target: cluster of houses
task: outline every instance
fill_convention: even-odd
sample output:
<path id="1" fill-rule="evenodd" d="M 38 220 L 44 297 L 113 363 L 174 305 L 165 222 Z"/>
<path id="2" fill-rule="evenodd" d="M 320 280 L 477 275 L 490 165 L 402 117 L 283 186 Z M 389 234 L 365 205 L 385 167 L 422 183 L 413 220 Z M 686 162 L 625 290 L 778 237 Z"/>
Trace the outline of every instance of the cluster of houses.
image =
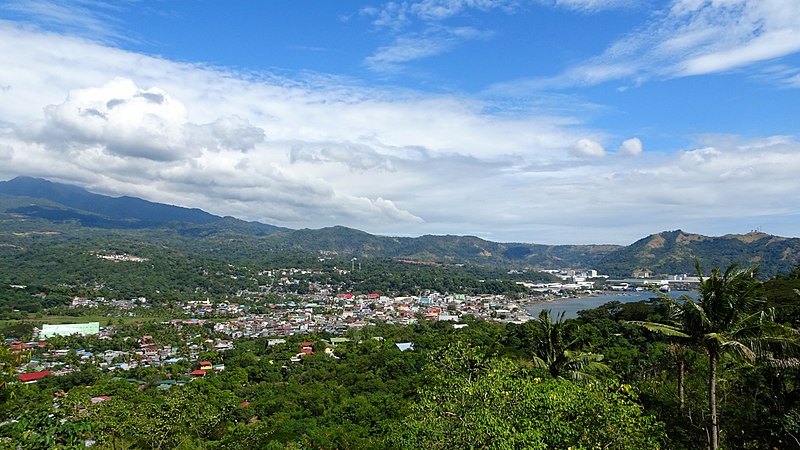
<path id="1" fill-rule="evenodd" d="M 270 305 L 272 310 L 267 314 L 256 314 L 244 315 L 216 322 L 213 331 L 229 335 L 231 339 L 291 335 L 309 333 L 328 333 L 339 335 L 350 329 L 380 323 L 408 325 L 421 319 L 457 322 L 468 315 L 479 319 L 521 323 L 532 319 L 527 311 L 515 302 L 501 295 L 444 295 L 433 293 L 423 297 L 389 297 L 376 294 L 363 295 L 339 294 L 333 298 L 323 298 L 303 303 L 286 303 Z"/>
<path id="2" fill-rule="evenodd" d="M 139 262 L 139 263 L 148 261 L 150 259 L 127 254 L 96 254 L 95 256 L 100 259 L 102 259 L 117 262 Z"/>
<path id="3" fill-rule="evenodd" d="M 252 307 L 248 305 L 225 301 L 217 302 L 213 302 L 208 299 L 204 300 L 196 300 L 178 303 L 179 310 L 188 315 L 197 315 L 201 316 L 212 315 L 234 315 L 247 313 Z"/>
<path id="4" fill-rule="evenodd" d="M 45 324 L 34 332 L 35 342 L 22 342 L 13 338 L 6 339 L 5 344 L 12 354 L 25 356 L 17 369 L 19 382 L 33 383 L 47 376 L 59 376 L 79 371 L 82 366 L 89 364 L 103 370 L 114 371 L 125 371 L 140 368 L 168 366 L 185 360 L 191 365 L 203 352 L 228 350 L 234 348 L 233 340 L 204 337 L 199 333 L 192 333 L 189 327 L 185 333 L 179 333 L 182 342 L 176 345 L 165 343 L 159 343 L 150 335 L 143 335 L 139 338 L 125 337 L 125 341 L 136 339 L 131 351 L 114 350 L 110 349 L 94 352 L 81 348 L 55 348 L 46 340 L 58 336 L 96 336 L 99 342 L 110 340 L 115 331 L 114 327 L 100 327 L 98 322 L 55 325 Z M 207 371 L 220 371 L 224 369 L 224 365 L 201 361 L 197 370 L 191 373 L 192 376 L 204 376 Z M 202 320 L 175 320 L 162 323 L 163 326 L 182 328 L 187 325 L 202 325 Z"/>
<path id="5" fill-rule="evenodd" d="M 84 297 L 73 297 L 69 306 L 72 308 L 98 308 L 101 306 L 109 307 L 113 309 L 124 310 L 130 310 L 136 308 L 151 308 L 145 297 L 140 297 L 117 299 L 107 299 L 103 297 L 88 298 Z"/>
<path id="6" fill-rule="evenodd" d="M 328 333 L 339 336 L 348 330 L 376 323 L 410 324 L 422 319 L 454 322 L 453 327 L 462 327 L 461 318 L 467 315 L 482 319 L 512 322 L 523 322 L 531 318 L 525 309 L 501 295 L 445 295 L 433 293 L 426 296 L 410 297 L 389 297 L 376 294 L 364 295 L 341 294 L 331 297 L 316 297 L 315 301 L 269 304 L 269 313 L 231 316 L 231 312 L 247 312 L 230 303 L 217 304 L 193 303 L 188 308 L 206 308 L 218 314 L 228 313 L 228 317 L 176 319 L 161 323 L 162 327 L 178 327 L 183 340 L 181 344 L 160 343 L 149 334 L 138 337 L 132 351 L 110 350 L 93 352 L 85 349 L 57 349 L 48 346 L 47 338 L 72 335 L 97 336 L 99 341 L 110 340 L 115 332 L 114 327 L 102 327 L 96 322 L 55 325 L 45 324 L 36 331 L 35 342 L 22 342 L 11 339 L 6 343 L 15 353 L 37 354 L 18 369 L 20 382 L 35 382 L 44 377 L 62 375 L 77 371 L 83 364 L 91 364 L 103 370 L 122 372 L 138 368 L 167 366 L 185 360 L 193 369 L 188 373 L 194 377 L 201 377 L 210 372 L 224 370 L 224 366 L 207 361 L 196 362 L 203 352 L 228 350 L 234 348 L 236 338 L 273 337 L 269 341 L 271 346 L 285 341 L 279 337 L 307 333 Z M 199 327 L 213 323 L 213 332 L 229 336 L 227 339 L 206 337 L 194 331 Z M 313 342 L 303 342 L 292 361 L 298 361 L 304 356 L 314 354 Z M 329 349 L 347 338 L 335 337 L 326 342 Z M 409 342 L 401 350 L 413 349 Z M 331 358 L 336 358 L 331 350 L 326 350 Z"/>
<path id="7" fill-rule="evenodd" d="M 100 341 L 112 339 L 114 327 L 100 327 L 98 322 L 79 324 L 55 325 L 44 324 L 35 337 L 41 340 L 25 343 L 13 340 L 7 343 L 15 353 L 27 352 L 38 356 L 19 368 L 19 382 L 35 382 L 44 377 L 62 375 L 74 371 L 83 364 L 92 364 L 101 369 L 121 372 L 139 368 L 168 366 L 183 361 L 192 377 L 202 377 L 209 373 L 224 370 L 224 365 L 199 360 L 201 353 L 233 349 L 236 339 L 267 337 L 270 345 L 285 342 L 282 337 L 310 333 L 327 333 L 337 336 L 326 342 L 326 353 L 333 358 L 336 344 L 347 340 L 343 336 L 348 330 L 378 323 L 408 325 L 420 320 L 449 321 L 457 328 L 466 326 L 461 320 L 467 316 L 485 320 L 520 323 L 533 319 L 519 301 L 500 295 L 473 295 L 427 292 L 419 296 L 392 297 L 375 293 L 359 295 L 337 292 L 332 286 L 315 286 L 309 294 L 286 297 L 279 303 L 264 303 L 264 290 L 256 294 L 246 290 L 239 292 L 239 301 L 221 300 L 198 300 L 174 303 L 176 314 L 191 318 L 175 318 L 160 325 L 182 328 L 183 343 L 160 343 L 149 334 L 136 337 L 135 349 L 90 352 L 84 349 L 54 349 L 47 346 L 46 340 L 51 337 L 77 334 L 97 336 Z M 599 277 L 595 272 L 579 273 L 562 271 L 552 273 L 562 279 L 561 283 L 539 284 L 525 283 L 529 288 L 544 294 L 592 288 L 593 282 L 587 279 Z M 96 308 L 101 306 L 123 311 L 151 307 L 145 297 L 117 299 L 75 297 L 70 304 L 76 308 Z M 286 269 L 258 273 L 274 279 L 277 286 L 296 284 L 297 278 L 315 274 L 310 270 Z M 298 361 L 314 352 L 314 342 L 303 342 L 291 361 Z M 207 326 L 213 322 L 213 331 L 226 339 L 204 337 L 191 328 Z M 127 255 L 96 255 L 104 259 L 140 262 L 138 257 Z M 396 344 L 401 351 L 413 350 L 413 343 Z M 160 389 L 166 389 L 180 380 L 170 380 Z"/>

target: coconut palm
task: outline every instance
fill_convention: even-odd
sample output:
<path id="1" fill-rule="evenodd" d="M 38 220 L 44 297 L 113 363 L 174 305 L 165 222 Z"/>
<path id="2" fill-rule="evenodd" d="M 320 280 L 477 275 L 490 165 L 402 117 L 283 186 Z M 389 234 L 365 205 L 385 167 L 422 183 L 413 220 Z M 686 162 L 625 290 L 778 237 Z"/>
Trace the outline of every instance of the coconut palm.
<path id="1" fill-rule="evenodd" d="M 797 345 L 797 332 L 775 322 L 774 310 L 764 308 L 764 304 L 755 294 L 759 284 L 754 275 L 755 268 L 739 269 L 737 264 L 732 264 L 723 273 L 716 267 L 708 278 L 704 278 L 697 259 L 695 265 L 700 280 L 699 297 L 697 301 L 688 296 L 683 296 L 678 300 L 663 296 L 672 313 L 666 323 L 634 322 L 652 330 L 679 338 L 688 345 L 701 346 L 709 356 L 708 395 L 710 414 L 710 449 L 718 449 L 719 429 L 717 410 L 716 387 L 718 364 L 724 353 L 749 361 L 755 361 L 759 356 L 773 361 L 776 356 Z"/>
<path id="2" fill-rule="evenodd" d="M 582 381 L 587 381 L 595 379 L 588 372 L 609 371 L 608 367 L 602 363 L 603 355 L 582 351 L 580 340 L 575 336 L 578 326 L 576 322 L 565 322 L 563 311 L 554 322 L 550 316 L 550 310 L 543 310 L 534 321 L 535 332 L 533 340 L 532 357 L 534 365 L 540 368 L 547 369 L 554 378 L 562 377 Z"/>

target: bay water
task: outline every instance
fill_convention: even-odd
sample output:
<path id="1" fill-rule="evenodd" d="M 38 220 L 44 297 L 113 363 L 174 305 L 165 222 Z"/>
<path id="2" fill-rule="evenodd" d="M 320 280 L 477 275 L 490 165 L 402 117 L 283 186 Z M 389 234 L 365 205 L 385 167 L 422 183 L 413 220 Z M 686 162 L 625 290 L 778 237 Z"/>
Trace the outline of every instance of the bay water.
<path id="1" fill-rule="evenodd" d="M 563 310 L 565 318 L 578 318 L 578 311 L 593 309 L 610 302 L 617 301 L 621 303 L 636 302 L 658 297 L 660 295 L 649 291 L 621 291 L 586 297 L 566 298 L 560 298 L 533 304 L 525 307 L 525 308 L 533 317 L 537 317 L 542 310 L 547 309 L 551 310 L 551 317 L 556 318 Z M 686 294 L 693 298 L 697 296 L 697 291 L 672 291 L 667 294 L 676 299 L 682 295 Z"/>

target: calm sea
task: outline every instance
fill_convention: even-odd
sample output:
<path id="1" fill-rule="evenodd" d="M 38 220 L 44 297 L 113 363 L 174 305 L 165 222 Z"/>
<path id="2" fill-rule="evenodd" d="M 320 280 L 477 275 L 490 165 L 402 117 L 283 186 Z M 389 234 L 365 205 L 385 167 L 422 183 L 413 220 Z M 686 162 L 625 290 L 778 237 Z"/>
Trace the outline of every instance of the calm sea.
<path id="1" fill-rule="evenodd" d="M 606 303 L 613 301 L 618 301 L 622 303 L 635 302 L 656 297 L 659 295 L 651 292 L 629 292 L 617 292 L 610 294 L 580 298 L 566 298 L 543 302 L 532 305 L 524 308 L 533 316 L 537 318 L 541 310 L 547 309 L 551 309 L 551 317 L 555 317 L 563 311 L 565 312 L 564 318 L 578 318 L 577 311 L 592 309 L 596 308 Z M 698 292 L 686 291 L 672 291 L 668 294 L 674 298 L 678 298 L 685 293 L 695 299 Z"/>

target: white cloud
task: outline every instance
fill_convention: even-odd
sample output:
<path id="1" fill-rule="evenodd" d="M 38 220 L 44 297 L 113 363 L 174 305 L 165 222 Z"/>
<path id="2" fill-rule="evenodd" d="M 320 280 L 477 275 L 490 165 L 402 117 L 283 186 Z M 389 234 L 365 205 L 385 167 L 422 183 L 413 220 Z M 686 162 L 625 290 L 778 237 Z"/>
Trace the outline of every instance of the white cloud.
<path id="1" fill-rule="evenodd" d="M 624 140 L 618 149 L 617 152 L 624 155 L 633 156 L 638 156 L 642 154 L 643 150 L 643 146 L 641 140 L 637 138 L 633 138 Z"/>
<path id="2" fill-rule="evenodd" d="M 200 125 L 189 123 L 184 124 L 184 137 L 186 141 L 186 146 L 211 150 L 231 150 L 248 151 L 253 149 L 265 139 L 265 134 L 263 129 L 253 126 L 248 120 L 235 116 L 226 116 L 218 119 L 211 123 L 204 125 Z"/>
<path id="3" fill-rule="evenodd" d="M 486 39 L 491 37 L 492 33 L 468 27 L 436 27 L 428 29 L 421 33 L 408 33 L 397 36 L 391 44 L 377 49 L 375 53 L 365 59 L 366 66 L 372 70 L 381 72 L 402 70 L 404 64 L 413 61 L 443 54 L 468 41 Z"/>
<path id="4" fill-rule="evenodd" d="M 10 161 L 13 157 L 14 152 L 14 148 L 10 145 L 0 145 L 0 161 Z"/>
<path id="5" fill-rule="evenodd" d="M 41 137 L 50 141 L 49 145 L 56 147 L 63 144 L 70 147 L 102 145 L 111 155 L 140 157 L 158 160 L 169 160 L 183 158 L 188 149 L 180 142 L 183 138 L 183 126 L 186 121 L 186 111 L 184 106 L 159 89 L 140 89 L 129 79 L 117 78 L 99 88 L 79 89 L 71 91 L 66 101 L 58 105 L 50 105 L 45 108 L 45 120 Z"/>
<path id="6" fill-rule="evenodd" d="M 601 144 L 591 139 L 583 138 L 576 142 L 572 149 L 574 155 L 583 158 L 596 158 L 605 156 L 605 149 Z"/>
<path id="7" fill-rule="evenodd" d="M 407 24 L 413 19 L 428 22 L 437 22 L 451 18 L 471 10 L 485 11 L 499 9 L 509 12 L 513 11 L 519 3 L 515 0 L 418 0 L 416 1 L 389 1 L 378 7 L 373 6 L 362 8 L 361 13 L 366 16 L 374 17 L 373 24 L 377 26 L 397 29 Z"/>
<path id="8" fill-rule="evenodd" d="M 786 218 L 798 216 L 800 201 L 795 194 L 800 163 L 800 142 L 786 136 L 744 140 L 735 136 L 704 136 L 695 146 L 675 155 L 641 151 L 635 137 L 622 143 L 618 154 L 638 154 L 638 158 L 606 157 L 602 143 L 612 139 L 566 115 L 489 115 L 486 104 L 471 98 L 371 89 L 320 75 L 290 80 L 264 74 L 254 77 L 136 54 L 61 35 L 23 30 L 0 22 L 0 87 L 0 134 L 0 180 L 26 174 L 81 184 L 101 193 L 136 196 L 294 228 L 345 225 L 385 234 L 482 234 L 498 240 L 553 243 L 630 242 L 648 233 L 675 228 L 718 234 L 761 226 L 774 233 L 797 234 Z"/>
<path id="9" fill-rule="evenodd" d="M 490 38 L 494 34 L 490 31 L 467 26 L 448 26 L 443 23 L 453 17 L 464 13 L 469 10 L 477 10 L 486 11 L 494 9 L 503 9 L 510 12 L 515 2 L 507 0 L 422 0 L 409 2 L 389 2 L 379 7 L 366 7 L 361 10 L 362 15 L 374 17 L 373 23 L 377 28 L 389 30 L 391 34 L 391 43 L 380 47 L 364 61 L 365 65 L 373 71 L 384 72 L 398 71 L 404 68 L 404 64 L 417 60 L 443 54 L 469 41 Z M 415 28 L 408 32 L 407 28 Z"/>
<path id="10" fill-rule="evenodd" d="M 41 141 L 51 148 L 59 148 L 64 151 L 79 151 L 85 147 L 99 147 L 111 156 L 143 158 L 161 161 L 169 161 L 197 155 L 204 150 L 220 150 L 224 149 L 244 151 L 252 149 L 264 139 L 264 131 L 237 117 L 222 117 L 209 124 L 201 125 L 188 122 L 186 107 L 160 88 L 140 89 L 132 80 L 118 77 L 100 87 L 71 90 L 66 101 L 57 105 L 49 105 L 44 108 L 45 119 L 39 129 L 27 132 L 33 139 Z"/>
<path id="11" fill-rule="evenodd" d="M 365 63 L 370 69 L 378 71 L 397 70 L 401 64 L 416 60 L 438 55 L 447 51 L 458 44 L 453 39 L 440 36 L 400 36 L 391 45 L 379 48 L 374 55 L 370 56 L 365 59 Z"/>
<path id="12" fill-rule="evenodd" d="M 330 143 L 299 143 L 292 147 L 290 154 L 290 163 L 307 162 L 319 164 L 340 163 L 348 168 L 360 170 L 381 170 L 389 172 L 394 172 L 393 158 L 378 152 L 368 145 L 349 142 L 332 142 Z"/>
<path id="13" fill-rule="evenodd" d="M 26 174 L 88 184 L 104 192 L 145 196 L 149 199 L 205 208 L 219 214 L 231 214 L 290 226 L 388 224 L 400 230 L 405 222 L 419 223 L 421 215 L 407 209 L 412 203 L 399 208 L 396 198 L 407 198 L 408 179 L 426 183 L 440 177 L 420 171 L 418 165 L 448 159 L 468 162 L 476 168 L 502 156 L 525 151 L 527 160 L 552 159 L 551 149 L 564 148 L 571 138 L 557 126 L 558 118 L 495 120 L 481 114 L 482 105 L 452 97 L 424 97 L 366 90 L 320 77 L 301 82 L 270 77 L 250 80 L 231 74 L 139 55 L 60 35 L 26 31 L 8 25 L 0 28 L 0 63 L 7 69 L 0 73 L 0 84 L 10 86 L 1 93 L 9 102 L 0 102 L 0 117 L 14 126 L 3 133 L 3 145 L 15 149 L 2 175 Z M 367 183 L 350 183 L 354 175 L 366 171 L 383 173 Z M 395 181 L 384 174 L 398 171 L 404 169 Z M 440 165 L 442 174 L 450 165 Z"/>
<path id="14" fill-rule="evenodd" d="M 558 6 L 584 12 L 594 12 L 602 10 L 626 7 L 631 7 L 639 5 L 638 1 L 634 0 L 555 0 L 555 5 Z"/>
<path id="15" fill-rule="evenodd" d="M 6 0 L 0 7 L 0 9 L 19 16 L 34 23 L 44 25 L 50 28 L 68 32 L 83 36 L 90 39 L 109 41 L 126 41 L 131 40 L 129 35 L 118 30 L 118 20 L 106 12 L 121 9 L 122 2 L 115 2 L 111 3 L 98 0 L 94 0 L 90 2 L 55 0 Z"/>
<path id="16" fill-rule="evenodd" d="M 654 13 L 646 24 L 610 45 L 602 54 L 575 66 L 554 78 L 529 80 L 523 83 L 537 87 L 561 87 L 575 85 L 592 85 L 614 80 L 626 80 L 637 85 L 650 78 L 668 78 L 717 73 L 750 66 L 797 53 L 800 49 L 800 2 L 793 0 L 672 0 L 670 6 Z M 616 2 L 570 1 L 573 5 L 597 6 L 614 4 Z M 790 79 L 780 80 L 791 85 Z"/>

